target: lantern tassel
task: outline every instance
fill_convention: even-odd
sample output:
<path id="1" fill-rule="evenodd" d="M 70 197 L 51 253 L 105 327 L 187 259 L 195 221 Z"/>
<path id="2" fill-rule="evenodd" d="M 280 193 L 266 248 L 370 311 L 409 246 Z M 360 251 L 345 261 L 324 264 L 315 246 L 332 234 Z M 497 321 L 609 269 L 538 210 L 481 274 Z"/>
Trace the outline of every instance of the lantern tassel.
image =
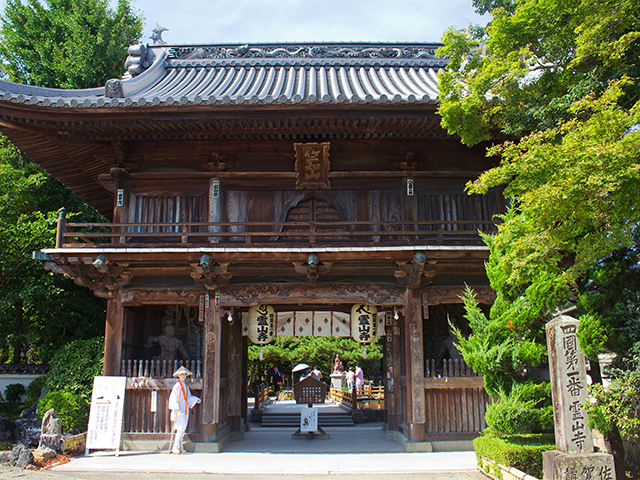
<path id="1" fill-rule="evenodd" d="M 367 358 L 367 353 L 366 344 L 363 349 L 363 358 L 367 359 L 365 358 Z"/>
<path id="2" fill-rule="evenodd" d="M 263 352 L 263 348 L 261 345 L 259 353 L 259 359 L 262 360 L 264 359 Z"/>

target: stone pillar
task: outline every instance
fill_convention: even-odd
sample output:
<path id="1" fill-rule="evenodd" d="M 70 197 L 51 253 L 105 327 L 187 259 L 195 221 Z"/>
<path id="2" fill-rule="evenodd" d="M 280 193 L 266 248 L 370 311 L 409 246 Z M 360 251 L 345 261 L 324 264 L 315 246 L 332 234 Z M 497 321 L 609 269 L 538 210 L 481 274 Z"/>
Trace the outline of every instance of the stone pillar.
<path id="1" fill-rule="evenodd" d="M 219 298 L 214 292 L 210 291 L 209 294 L 210 299 L 209 303 L 209 307 L 206 311 L 204 330 L 205 345 L 203 377 L 203 416 L 202 435 L 203 441 L 217 441 L 218 437 L 220 398 L 220 357 L 221 335 L 221 307 L 219 304 Z"/>
<path id="2" fill-rule="evenodd" d="M 105 341 L 104 354 L 103 375 L 108 376 L 119 376 L 120 374 L 122 347 L 122 341 L 124 317 L 124 311 L 121 300 L 120 290 L 115 290 L 115 298 L 109 298 L 107 302 L 107 307 L 105 329 Z"/>
<path id="3" fill-rule="evenodd" d="M 588 418 L 583 406 L 588 400 L 588 387 L 584 355 L 579 346 L 577 337 L 578 319 L 563 315 L 555 318 L 546 325 L 549 361 L 551 379 L 556 445 L 556 450 L 544 452 L 544 480 L 611 480 L 615 479 L 615 469 L 612 455 L 593 452 L 592 433 L 588 425 Z"/>
<path id="4" fill-rule="evenodd" d="M 420 442 L 425 440 L 425 424 L 426 420 L 424 382 L 424 362 L 423 339 L 422 309 L 420 292 L 416 289 L 409 288 L 406 292 L 405 321 L 406 328 L 405 333 L 405 348 L 407 372 L 407 425 L 409 433 L 409 440 Z"/>

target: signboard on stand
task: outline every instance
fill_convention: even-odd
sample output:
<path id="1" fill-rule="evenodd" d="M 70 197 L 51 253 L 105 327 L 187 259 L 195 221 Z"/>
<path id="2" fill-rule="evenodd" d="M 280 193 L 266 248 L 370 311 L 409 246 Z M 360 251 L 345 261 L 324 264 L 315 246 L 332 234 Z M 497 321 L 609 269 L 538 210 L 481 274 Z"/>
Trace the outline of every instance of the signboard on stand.
<path id="1" fill-rule="evenodd" d="M 88 456 L 89 450 L 102 449 L 115 449 L 115 456 L 119 455 L 120 444 L 122 429 L 122 423 L 126 382 L 126 377 L 104 376 L 96 376 L 94 380 L 85 452 Z"/>
<path id="2" fill-rule="evenodd" d="M 301 421 L 300 430 L 302 433 L 317 432 L 318 430 L 318 409 L 311 407 L 305 407 L 301 409 Z"/>

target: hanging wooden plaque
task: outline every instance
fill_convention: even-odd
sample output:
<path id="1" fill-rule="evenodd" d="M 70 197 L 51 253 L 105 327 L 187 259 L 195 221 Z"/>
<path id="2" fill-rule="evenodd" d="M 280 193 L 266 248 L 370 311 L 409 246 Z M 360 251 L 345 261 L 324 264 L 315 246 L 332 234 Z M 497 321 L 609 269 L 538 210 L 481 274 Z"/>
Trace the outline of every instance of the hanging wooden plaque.
<path id="1" fill-rule="evenodd" d="M 296 174 L 296 190 L 307 189 L 313 190 L 320 189 L 330 189 L 329 172 L 330 168 L 329 157 L 330 142 L 325 142 L 321 143 L 295 143 L 294 147 L 296 154 L 296 160 L 295 164 Z"/>

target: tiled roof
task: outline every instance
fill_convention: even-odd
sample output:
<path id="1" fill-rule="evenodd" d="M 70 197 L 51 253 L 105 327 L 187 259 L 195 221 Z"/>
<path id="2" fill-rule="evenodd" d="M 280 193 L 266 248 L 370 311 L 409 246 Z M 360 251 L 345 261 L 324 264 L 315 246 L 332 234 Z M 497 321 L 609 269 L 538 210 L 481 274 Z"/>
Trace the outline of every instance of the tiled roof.
<path id="1" fill-rule="evenodd" d="M 98 108 L 188 105 L 249 105 L 372 104 L 434 103 L 437 99 L 437 70 L 447 64 L 445 60 L 433 56 L 437 45 L 405 44 L 370 45 L 366 44 L 312 44 L 314 45 L 196 46 L 137 45 L 130 48 L 127 64 L 128 72 L 123 79 L 109 80 L 104 88 L 77 90 L 63 90 L 34 87 L 0 81 L 0 100 L 31 105 L 60 108 Z"/>

